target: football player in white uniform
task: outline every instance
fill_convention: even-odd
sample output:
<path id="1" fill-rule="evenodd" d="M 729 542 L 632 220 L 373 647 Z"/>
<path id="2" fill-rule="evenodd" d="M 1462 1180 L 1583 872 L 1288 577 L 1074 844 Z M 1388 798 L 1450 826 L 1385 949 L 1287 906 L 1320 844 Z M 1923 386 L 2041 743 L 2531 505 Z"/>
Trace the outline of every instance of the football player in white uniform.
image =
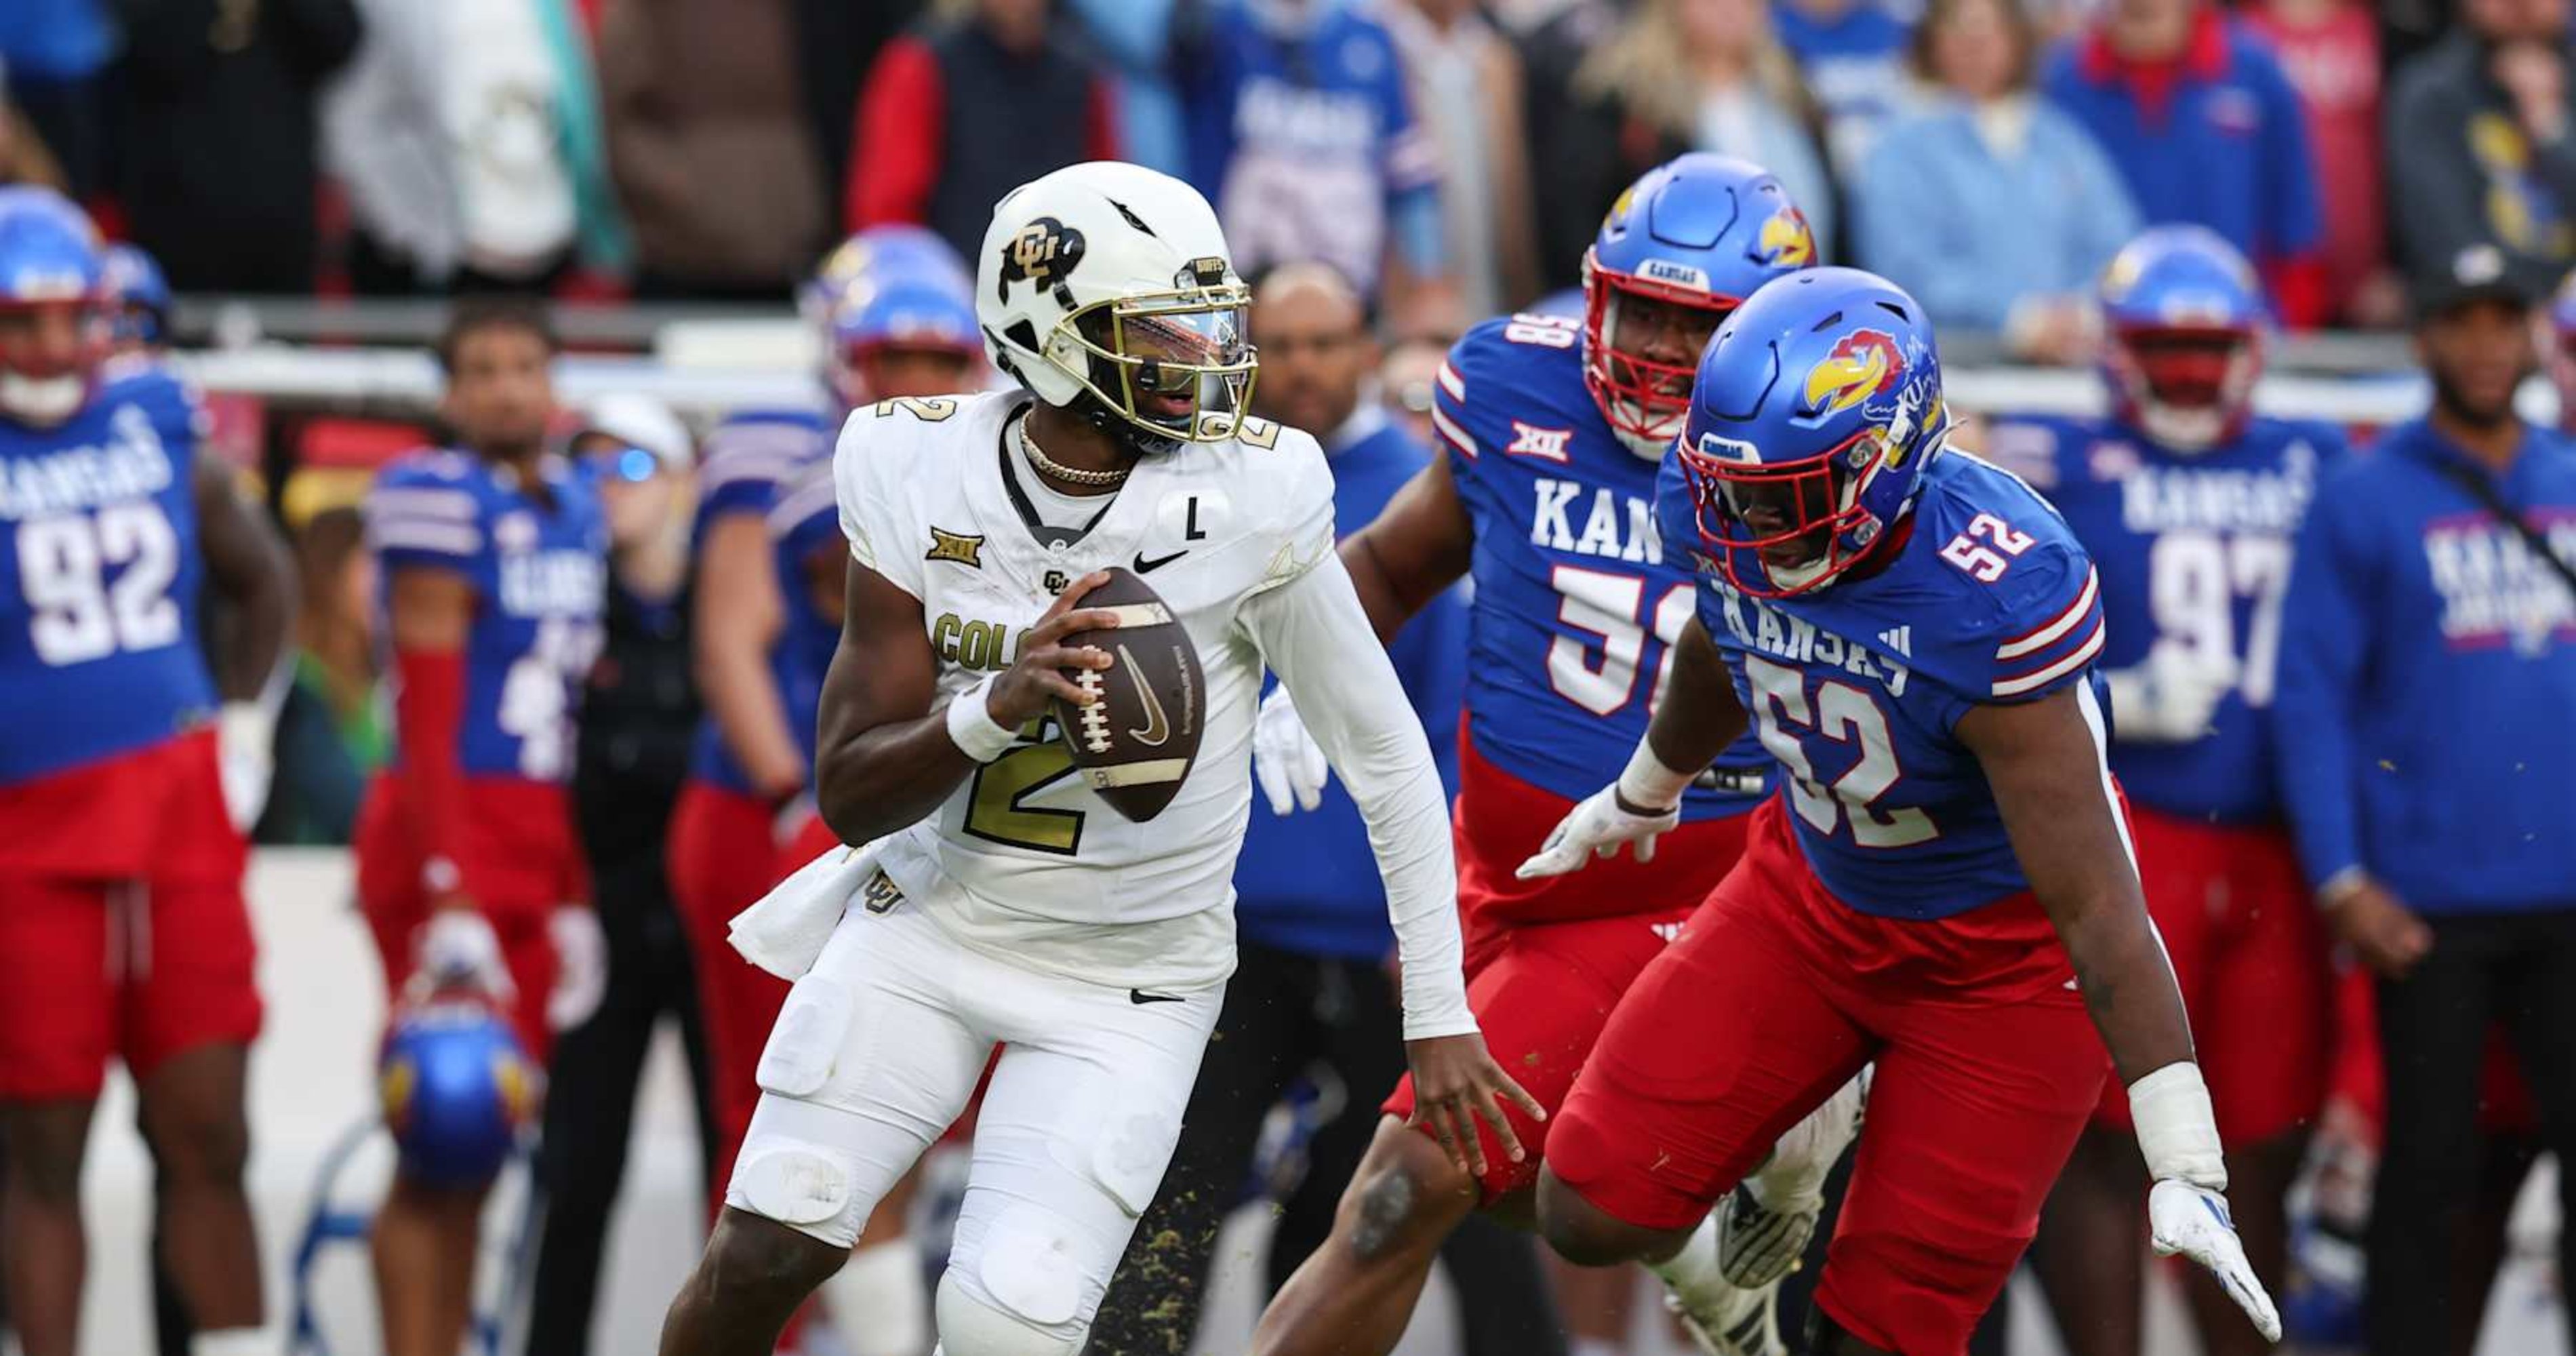
<path id="1" fill-rule="evenodd" d="M 839 502 L 851 548 L 845 629 L 822 699 L 818 781 L 821 812 L 845 843 L 877 843 L 877 871 L 787 1002 L 757 1071 L 763 1095 L 704 1259 L 672 1305 L 663 1356 L 762 1356 L 802 1298 L 841 1264 L 877 1198 L 963 1108 L 994 1046 L 1003 1050 L 981 1108 L 969 1184 L 935 1310 L 944 1356 L 1072 1356 L 1165 1166 L 1234 960 L 1231 873 L 1248 814 L 1250 737 L 1264 663 L 1278 673 L 1367 818 L 1400 948 L 1407 1051 L 1423 1109 L 1453 1153 L 1477 1157 L 1479 1117 L 1517 1154 L 1500 1101 L 1537 1108 L 1488 1055 L 1465 1000 L 1448 819 L 1426 739 L 1333 551 L 1330 474 L 1313 437 L 1241 414 L 1257 363 L 1243 336 L 1247 298 L 1208 203 L 1183 183 L 1137 166 L 1094 162 L 1047 174 L 1001 200 L 979 258 L 978 310 L 988 352 L 1026 391 L 882 403 L 851 415 L 835 454 Z M 1119 613 L 1079 605 L 1112 564 L 1144 574 L 1195 644 L 1204 670 L 1204 737 L 1194 770 L 1151 824 L 1128 822 L 1075 776 L 1048 699 L 1087 704 L 1068 671 L 1109 669 L 1111 655 L 1065 637 L 1118 624 Z"/>

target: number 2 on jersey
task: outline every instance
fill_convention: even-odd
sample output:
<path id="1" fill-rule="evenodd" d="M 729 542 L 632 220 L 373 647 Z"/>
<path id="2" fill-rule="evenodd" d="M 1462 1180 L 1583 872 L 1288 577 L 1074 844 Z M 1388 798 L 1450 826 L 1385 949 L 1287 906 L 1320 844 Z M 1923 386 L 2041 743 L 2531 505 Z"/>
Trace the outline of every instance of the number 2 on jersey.
<path id="1" fill-rule="evenodd" d="M 1082 811 L 1028 805 L 1026 800 L 1074 773 L 1071 752 L 1050 727 L 1052 721 L 1042 716 L 1021 731 L 1021 738 L 1036 742 L 1017 745 L 975 771 L 963 827 L 969 835 L 1000 844 L 1064 856 L 1076 854 L 1086 816 Z"/>
<path id="2" fill-rule="evenodd" d="M 17 533 L 20 575 L 25 598 L 34 614 L 29 633 L 35 654 L 47 665 L 63 666 L 99 659 L 118 651 L 143 651 L 173 644 L 181 637 L 181 612 L 168 593 L 179 566 L 177 535 L 158 503 L 139 501 L 105 505 L 94 514 L 72 513 L 26 520 Z"/>
<path id="3" fill-rule="evenodd" d="M 1811 702 L 1802 672 L 1750 655 L 1744 660 L 1759 739 L 1789 774 L 1790 801 L 1797 814 L 1819 833 L 1833 834 L 1848 814 L 1855 843 L 1864 848 L 1900 848 L 1936 839 L 1940 832 L 1919 807 L 1878 808 L 1875 804 L 1902 776 L 1886 715 L 1874 699 L 1860 689 L 1835 680 L 1821 681 Z M 1821 784 L 1795 726 L 1859 748 L 1859 760 L 1828 787 Z"/>

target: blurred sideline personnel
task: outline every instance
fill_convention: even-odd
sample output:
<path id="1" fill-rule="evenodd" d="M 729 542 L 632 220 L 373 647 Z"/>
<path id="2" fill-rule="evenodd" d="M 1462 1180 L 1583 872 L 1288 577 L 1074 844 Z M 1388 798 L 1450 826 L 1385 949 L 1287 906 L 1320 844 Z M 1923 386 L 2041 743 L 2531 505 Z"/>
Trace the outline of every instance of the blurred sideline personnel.
<path id="1" fill-rule="evenodd" d="M 262 1350 L 258 1247 L 241 1180 L 248 1145 L 243 1103 L 247 1048 L 260 1023 L 241 834 L 265 798 L 267 719 L 257 702 L 281 662 L 293 600 L 284 547 L 235 491 L 228 470 L 200 452 L 201 415 L 192 394 L 148 360 L 112 359 L 99 247 L 90 221 L 48 189 L 0 188 L 0 535 L 0 708 L 10 713 L 0 737 L 0 1136 L 8 1145 L 0 1251 L 8 1257 L 9 1311 L 27 1356 L 74 1353 L 85 1258 L 79 1191 L 89 1120 L 110 1056 L 129 1065 L 159 1168 L 160 1255 L 199 1332 L 192 1351 L 232 1356 Z M 201 637 L 200 591 L 211 589 L 236 619 L 211 656 Z"/>
<path id="2" fill-rule="evenodd" d="M 1688 412 L 1693 363 L 1723 317 L 1764 282 L 1815 262 L 1807 221 L 1774 177 L 1748 162 L 1692 153 L 1648 172 L 1614 203 L 1584 261 L 1586 320 L 1520 315 L 1483 322 L 1456 345 L 1437 377 L 1433 421 L 1445 451 L 1340 551 L 1381 638 L 1471 573 L 1470 657 L 1455 833 L 1474 1007 L 1500 1057 L 1550 1113 L 1560 1104 L 1618 996 L 1737 860 L 1745 817 L 1765 791 L 1764 754 L 1749 740 L 1698 766 L 1680 812 L 1687 821 L 1652 867 L 1620 865 L 1574 881 L 1517 879 L 1512 871 L 1641 735 L 1691 604 L 1688 570 L 1667 563 L 1651 517 L 1656 467 Z M 1508 1158 L 1488 1141 L 1473 1176 L 1456 1170 L 1439 1146 L 1409 1130 L 1415 1090 L 1403 1083 L 1386 1101 L 1376 1140 L 1346 1192 L 1334 1234 L 1268 1307 L 1255 1340 L 1265 1356 L 1391 1351 L 1405 1329 L 1442 1240 L 1476 1208 L 1507 1209 L 1522 1217 L 1552 1128 L 1543 1117 L 1511 1118 L 1526 1157 Z M 1713 1245 L 1661 1270 L 1674 1303 L 1710 1350 L 1764 1356 L 1777 1350 L 1770 1290 L 1813 1228 L 1822 1176 L 1850 1134 L 1846 1124 L 1787 1158 L 1761 1208 L 1784 1233 L 1778 1271 L 1746 1288 L 1717 1275 Z M 1310 799 L 1321 762 L 1306 753 L 1289 693 L 1266 700 L 1257 750 Z"/>
<path id="3" fill-rule="evenodd" d="M 2278 768 L 2305 872 L 2331 930 L 2378 974 L 2378 1016 L 2388 1119 L 2367 1238 L 2366 1347 L 2375 1356 L 2446 1351 L 2456 1328 L 2453 1258 L 2462 1250 L 2480 1168 L 2479 1086 L 2489 1023 L 2501 1020 L 2538 1106 L 2544 1143 L 2564 1162 L 2576 1161 L 2576 842 L 2566 812 L 2576 801 L 2576 700 L 2576 448 L 2514 414 L 2514 392 L 2537 367 L 2529 292 L 2494 246 L 2473 246 L 2418 284 L 2416 346 L 2435 393 L 2431 410 L 2322 483 L 2305 522 L 2289 590 L 2280 666 Z M 2576 1275 L 2576 1229 L 2559 1237 L 2561 1274 Z M 2576 1218 L 2576 1174 L 2561 1178 L 2561 1208 Z"/>
<path id="4" fill-rule="evenodd" d="M 131 243 L 108 244 L 103 255 L 103 281 L 110 308 L 110 324 L 116 353 L 157 353 L 168 344 L 173 297 L 161 268 L 149 253 Z"/>
<path id="5" fill-rule="evenodd" d="M 1195 1339 L 1219 1228 L 1245 1194 L 1267 1115 L 1295 1080 L 1319 1064 L 1339 1089 L 1341 1110 L 1306 1142 L 1302 1178 L 1282 1203 L 1267 1245 L 1265 1294 L 1273 1292 L 1330 1231 L 1336 1200 L 1360 1162 L 1378 1120 L 1377 1103 L 1403 1074 L 1400 1009 L 1385 963 L 1395 945 L 1360 811 L 1339 786 L 1290 788 L 1278 757 L 1255 760 L 1268 808 L 1255 805 L 1235 872 L 1238 961 L 1183 1121 L 1183 1134 L 1154 1203 L 1140 1222 L 1092 1329 L 1091 1350 L 1101 1353 L 1187 1352 Z M 1252 333 L 1262 360 L 1255 412 L 1287 427 L 1317 431 L 1333 476 L 1336 525 L 1363 526 L 1429 461 L 1428 449 L 1396 426 L 1366 388 L 1377 357 L 1363 300 L 1332 265 L 1307 262 L 1277 267 L 1253 288 Z M 1488 1229 L 1443 1252 L 1463 1300 L 1458 1314 L 1469 1356 L 1537 1356 L 1562 1349 L 1528 1238 Z M 1462 598 L 1453 591 L 1432 599 L 1387 647 L 1448 788 L 1452 788 L 1466 636 Z"/>
<path id="6" fill-rule="evenodd" d="M 2293 540 L 2316 481 L 2344 452 L 2339 428 L 2254 415 L 2267 320 L 2260 282 L 2244 256 L 2206 227 L 2166 225 L 2137 236 L 2107 266 L 2099 289 L 2113 417 L 1998 423 L 1987 436 L 1997 460 L 2047 495 L 2096 564 L 2107 637 L 2099 659 L 2109 693 L 2110 763 L 2127 801 L 2145 898 L 2203 1045 L 2200 1058 L 2222 1133 L 2239 1231 L 2258 1278 L 2277 1292 L 2285 1279 L 2287 1194 L 2326 1092 L 2333 1004 L 2327 942 L 2298 870 L 2271 776 L 2270 703 Z M 2112 1086 L 2051 1195 L 2033 1257 L 2066 1341 L 2093 1356 L 2139 1356 L 2142 1338 L 2141 1181 L 2124 1094 Z M 2265 1346 L 2209 1276 L 2194 1273 L 2187 1290 L 2203 1350 L 2215 1356 L 2249 1356 Z"/>
<path id="7" fill-rule="evenodd" d="M 2155 1243 L 2220 1272 L 2254 1324 L 2276 1340 L 2279 1322 L 2226 1219 L 2226 1166 L 2179 995 L 2146 911 L 2105 752 L 2096 669 L 2105 626 L 2094 569 L 2057 514 L 2017 479 L 1952 448 L 1933 337 L 1918 302 L 1877 275 L 1829 267 L 1767 284 L 1722 324 L 1699 365 L 1687 424 L 1660 476 L 1657 507 L 1667 546 L 1701 563 L 1701 588 L 1666 690 L 1625 773 L 1572 812 L 1523 872 L 1554 876 L 1670 831 L 1691 776 L 1754 725 L 1783 770 L 1782 791 L 1754 814 L 1737 868 L 1625 994 L 1565 1102 L 1538 1189 L 1541 1228 L 1560 1253 L 1587 1264 L 1670 1255 L 1787 1128 L 1873 1064 L 1869 1113 L 1808 1325 L 1810 1350 L 1829 1356 L 1959 1356 L 2035 1231 L 2041 1202 L 2099 1099 L 2106 1043 L 2129 1092 L 2152 1187 Z"/>
<path id="8" fill-rule="evenodd" d="M 546 1194 L 525 1349 L 534 1356 L 583 1356 L 588 1351 L 603 1249 L 626 1165 L 638 1085 L 656 1027 L 666 1015 L 677 1024 L 695 1100 L 702 1177 L 712 1180 L 715 1139 L 705 1046 L 691 961 L 671 896 L 662 850 L 671 811 L 687 769 L 700 708 L 691 677 L 686 603 L 693 452 L 688 432 L 666 406 L 649 396 L 616 393 L 597 400 L 565 447 L 572 460 L 597 478 L 611 554 L 601 650 L 583 696 L 572 783 L 573 816 L 593 882 L 605 952 L 596 1011 L 559 1037 L 545 1105 L 538 1173 Z"/>
<path id="9" fill-rule="evenodd" d="M 877 1202 L 963 1107 L 999 1044 L 936 1313 L 945 1356 L 1071 1356 L 1080 1349 L 1114 1267 L 1164 1171 L 1234 957 L 1231 874 L 1249 808 L 1248 750 L 1263 658 L 1299 691 L 1367 817 L 1403 959 L 1404 1032 L 1427 1115 L 1470 1139 L 1501 1097 L 1527 1098 L 1487 1054 L 1465 1001 L 1438 774 L 1409 704 L 1333 556 L 1329 473 L 1313 438 L 1243 414 L 1256 363 L 1243 329 L 1247 302 L 1211 208 L 1184 183 L 1132 165 L 1087 162 L 1031 181 L 1000 201 L 978 258 L 977 313 L 989 356 L 1027 391 L 881 404 L 851 419 L 835 463 L 839 508 L 849 544 L 845 631 L 822 697 L 818 783 L 822 814 L 845 843 L 875 843 L 863 908 L 847 910 L 792 994 L 759 1065 L 764 1091 L 708 1252 L 674 1301 L 661 1343 L 665 1356 L 757 1356 L 813 1287 L 839 1268 Z M 1156 823 L 1130 821 L 1075 775 L 1048 712 L 1094 700 L 1066 670 L 1107 671 L 1112 655 L 1066 637 L 1119 626 L 1123 612 L 1079 605 L 1112 565 L 1148 560 L 1154 588 L 1203 661 L 1204 746 Z M 1013 645 L 940 646 L 964 633 Z"/>
<path id="10" fill-rule="evenodd" d="M 708 709 L 671 833 L 670 874 L 697 967 L 719 1131 L 709 1209 L 717 1209 L 760 1092 L 754 1072 L 789 986 L 737 955 L 727 941 L 728 923 L 787 872 L 836 843 L 812 809 L 811 782 L 820 688 L 839 635 L 847 553 L 838 531 L 829 473 L 832 438 L 853 410 L 871 404 L 953 395 L 980 384 L 971 278 L 936 236 L 900 225 L 862 232 L 827 257 L 801 300 L 825 348 L 824 415 L 785 411 L 737 415 L 712 435 L 697 508 L 696 672 Z M 904 1235 L 913 1179 L 908 1175 L 888 1195 L 866 1235 L 868 1243 L 825 1287 L 853 1356 L 903 1356 L 927 1342 L 928 1320 L 917 1251 Z"/>
<path id="11" fill-rule="evenodd" d="M 554 1032 L 581 1021 L 597 998 L 601 943 L 566 784 L 574 767 L 577 703 L 600 642 L 608 533 L 593 478 L 547 450 L 556 341 L 542 306 L 525 298 L 489 297 L 458 302 L 437 345 L 447 384 L 440 411 L 454 444 L 409 454 L 383 469 L 366 503 L 370 540 L 380 559 L 396 681 L 396 763 L 371 786 L 354 839 L 360 901 L 379 953 L 398 1035 L 414 1036 L 407 1009 L 434 998 L 444 1013 L 462 988 L 506 1018 L 521 1055 L 541 1069 Z M 373 1230 L 375 1269 L 387 1356 L 452 1356 L 469 1323 L 479 1216 L 491 1179 L 438 1165 L 394 1116 L 406 1152 Z M 459 1028 L 480 1043 L 479 1027 L 429 1024 L 422 1040 Z M 434 1108 L 394 1108 L 434 1122 Z"/>

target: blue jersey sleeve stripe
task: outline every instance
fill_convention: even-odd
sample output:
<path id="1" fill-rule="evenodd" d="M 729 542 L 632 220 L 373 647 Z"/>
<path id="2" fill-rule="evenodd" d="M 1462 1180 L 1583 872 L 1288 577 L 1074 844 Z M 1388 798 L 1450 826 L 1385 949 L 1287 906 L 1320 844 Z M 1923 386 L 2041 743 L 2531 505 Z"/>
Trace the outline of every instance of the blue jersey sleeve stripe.
<path id="1" fill-rule="evenodd" d="M 411 520 L 372 521 L 368 526 L 368 537 L 377 549 L 419 552 L 469 558 L 479 555 L 484 544 L 480 529 Z"/>
<path id="2" fill-rule="evenodd" d="M 830 514 L 837 516 L 836 484 L 827 479 L 808 485 L 785 497 L 769 514 L 768 522 L 773 535 L 784 536 L 793 532 L 809 518 Z"/>
<path id="3" fill-rule="evenodd" d="M 2045 687 L 2077 671 L 2097 657 L 2106 642 L 2107 628 L 2097 610 L 2092 616 L 2090 629 L 2074 650 L 2044 667 L 2021 675 L 1997 679 L 1993 687 L 1993 695 L 2000 698 L 2026 694 Z"/>
<path id="4" fill-rule="evenodd" d="M 1453 400 L 1463 404 L 1466 400 L 1465 380 L 1445 358 L 1437 374 L 1437 385 Z"/>
<path id="5" fill-rule="evenodd" d="M 2009 661 L 2045 650 L 2085 620 L 2098 598 L 2098 572 L 2088 566 L 2087 578 L 2078 595 L 2066 609 L 2036 629 L 2004 642 L 1996 651 L 1997 661 Z"/>
<path id="6" fill-rule="evenodd" d="M 1452 419 L 1435 403 L 1431 411 L 1432 423 L 1439 436 L 1464 456 L 1473 459 L 1478 455 L 1472 437 Z"/>
<path id="7" fill-rule="evenodd" d="M 394 486 L 375 489 L 365 500 L 365 513 L 370 518 L 414 517 L 441 521 L 471 523 L 479 516 L 479 506 L 473 495 L 466 491 L 421 487 Z"/>

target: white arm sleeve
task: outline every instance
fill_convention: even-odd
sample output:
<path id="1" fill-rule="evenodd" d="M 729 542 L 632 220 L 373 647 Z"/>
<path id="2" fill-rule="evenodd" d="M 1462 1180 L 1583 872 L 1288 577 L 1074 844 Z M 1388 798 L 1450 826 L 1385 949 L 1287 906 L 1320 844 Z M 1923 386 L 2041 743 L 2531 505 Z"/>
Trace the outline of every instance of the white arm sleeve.
<path id="1" fill-rule="evenodd" d="M 1466 1001 L 1453 850 L 1444 793 L 1420 722 L 1337 557 L 1327 551 L 1320 562 L 1286 583 L 1245 601 L 1242 618 L 1290 693 L 1305 724 L 1347 787 L 1367 823 L 1372 848 L 1380 867 L 1402 966 L 1402 1005 L 1406 1040 L 1469 1033 L 1479 1029 Z"/>

